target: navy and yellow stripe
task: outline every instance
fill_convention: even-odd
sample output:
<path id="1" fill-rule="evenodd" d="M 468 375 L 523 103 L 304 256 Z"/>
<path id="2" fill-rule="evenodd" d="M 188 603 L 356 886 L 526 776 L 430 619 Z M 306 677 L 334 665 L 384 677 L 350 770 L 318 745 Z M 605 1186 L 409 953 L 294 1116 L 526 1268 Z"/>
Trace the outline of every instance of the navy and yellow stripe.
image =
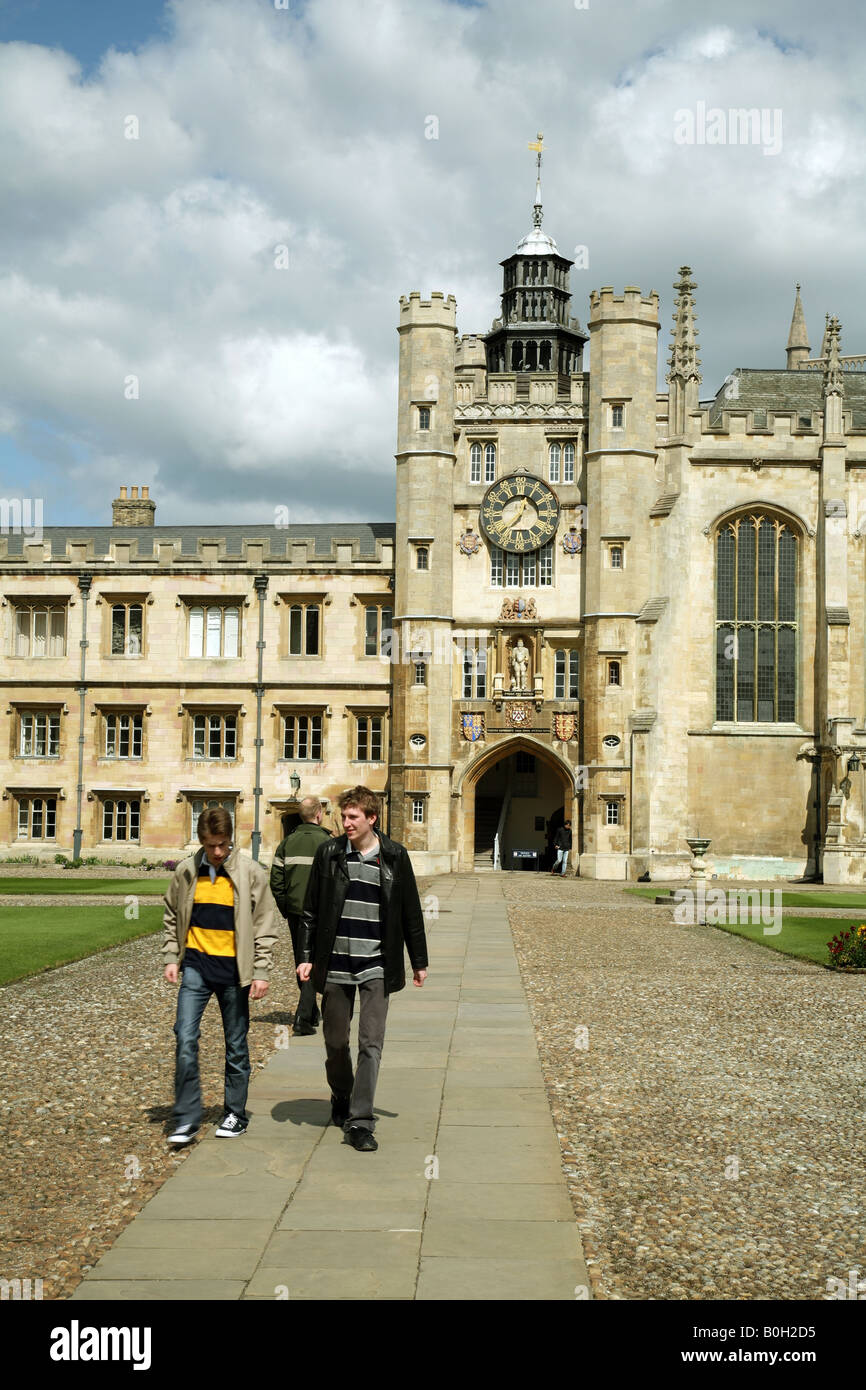
<path id="1" fill-rule="evenodd" d="M 232 883 L 222 867 L 217 871 L 216 879 L 211 883 L 208 861 L 204 855 L 199 869 L 186 944 L 185 963 L 194 964 L 206 982 L 212 985 L 236 983 L 238 979 L 234 919 L 234 896 Z"/>

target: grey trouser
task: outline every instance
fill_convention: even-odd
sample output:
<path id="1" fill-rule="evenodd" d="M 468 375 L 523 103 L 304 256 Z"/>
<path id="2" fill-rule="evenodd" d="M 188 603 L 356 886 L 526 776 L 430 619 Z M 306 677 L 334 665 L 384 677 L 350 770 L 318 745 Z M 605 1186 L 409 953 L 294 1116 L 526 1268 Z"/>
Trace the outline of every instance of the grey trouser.
<path id="1" fill-rule="evenodd" d="M 373 1131 L 376 1123 L 373 1111 L 373 1104 L 383 1045 L 388 1006 L 383 979 L 379 978 L 355 986 L 327 982 L 322 998 L 323 1035 L 326 1048 L 326 1074 L 333 1096 L 343 1099 L 349 1097 L 349 1113 L 344 1128 L 357 1127 Z M 357 1068 L 354 1074 L 349 1044 L 350 1025 L 353 1014 L 356 988 L 360 995 L 359 1042 Z"/>

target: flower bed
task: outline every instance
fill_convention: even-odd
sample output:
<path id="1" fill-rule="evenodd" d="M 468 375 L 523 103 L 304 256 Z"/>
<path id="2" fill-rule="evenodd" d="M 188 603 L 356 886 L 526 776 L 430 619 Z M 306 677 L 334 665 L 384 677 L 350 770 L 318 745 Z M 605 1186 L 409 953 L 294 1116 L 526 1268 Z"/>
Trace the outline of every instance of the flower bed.
<path id="1" fill-rule="evenodd" d="M 860 924 L 848 931 L 842 931 L 828 942 L 831 968 L 848 971 L 859 970 L 866 970 L 866 924 Z"/>

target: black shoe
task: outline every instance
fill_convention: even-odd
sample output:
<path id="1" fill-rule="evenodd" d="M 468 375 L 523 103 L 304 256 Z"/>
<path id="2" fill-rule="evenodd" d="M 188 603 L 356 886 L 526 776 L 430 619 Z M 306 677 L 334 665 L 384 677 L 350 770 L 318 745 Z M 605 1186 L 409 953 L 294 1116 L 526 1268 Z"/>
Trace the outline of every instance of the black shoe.
<path id="1" fill-rule="evenodd" d="M 342 1128 L 348 1118 L 350 1103 L 350 1097 L 339 1097 L 332 1094 L 331 1101 L 331 1114 L 332 1122 L 337 1126 Z"/>
<path id="2" fill-rule="evenodd" d="M 306 1023 L 294 1024 L 292 1031 L 293 1036 L 305 1036 L 314 1035 L 317 1031 L 316 1027 Z"/>
<path id="3" fill-rule="evenodd" d="M 196 1124 L 184 1124 L 176 1127 L 174 1131 L 167 1138 L 167 1142 L 172 1145 L 177 1147 L 181 1147 L 193 1142 L 201 1127 Z"/>
<path id="4" fill-rule="evenodd" d="M 371 1131 L 361 1127 L 353 1126 L 347 1132 L 348 1141 L 356 1151 L 374 1151 L 378 1149 L 378 1144 Z"/>
<path id="5" fill-rule="evenodd" d="M 248 1126 L 248 1120 L 240 1118 L 237 1114 L 229 1111 L 215 1132 L 215 1138 L 238 1137 L 244 1133 Z"/>

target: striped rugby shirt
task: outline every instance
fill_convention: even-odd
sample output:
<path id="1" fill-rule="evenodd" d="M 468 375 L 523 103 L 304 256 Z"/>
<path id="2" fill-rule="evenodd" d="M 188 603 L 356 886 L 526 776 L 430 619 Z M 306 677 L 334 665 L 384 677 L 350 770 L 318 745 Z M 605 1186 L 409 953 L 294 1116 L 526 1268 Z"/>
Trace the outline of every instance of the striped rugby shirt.
<path id="1" fill-rule="evenodd" d="M 236 955 L 233 885 L 223 866 L 217 869 L 210 865 L 207 855 L 203 853 L 198 873 L 183 962 L 198 969 L 206 983 L 212 986 L 239 983 Z"/>
<path id="2" fill-rule="evenodd" d="M 345 857 L 350 882 L 330 958 L 326 983 L 359 984 L 377 978 L 384 978 L 384 958 L 382 952 L 380 917 L 380 848 L 379 843 L 365 855 L 357 851 L 349 851 Z"/>

